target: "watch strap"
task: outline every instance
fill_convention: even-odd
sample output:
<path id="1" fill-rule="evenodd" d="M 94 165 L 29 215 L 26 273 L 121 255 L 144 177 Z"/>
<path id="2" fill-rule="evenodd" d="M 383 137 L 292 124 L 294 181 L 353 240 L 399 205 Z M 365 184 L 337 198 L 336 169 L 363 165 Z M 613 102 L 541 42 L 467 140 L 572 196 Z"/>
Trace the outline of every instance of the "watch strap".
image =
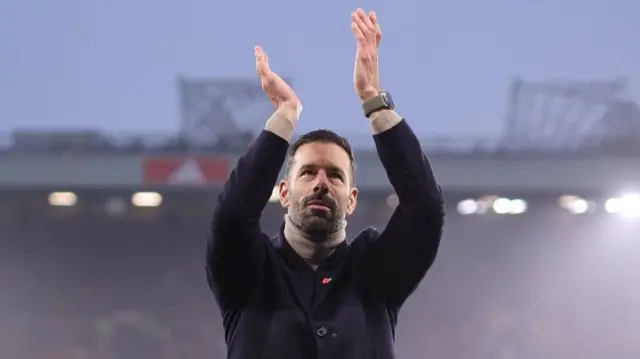
<path id="1" fill-rule="evenodd" d="M 363 102 L 362 106 L 364 113 L 367 118 L 371 116 L 375 112 L 384 109 L 392 109 L 392 106 L 386 101 L 386 97 L 383 92 L 376 96 Z"/>

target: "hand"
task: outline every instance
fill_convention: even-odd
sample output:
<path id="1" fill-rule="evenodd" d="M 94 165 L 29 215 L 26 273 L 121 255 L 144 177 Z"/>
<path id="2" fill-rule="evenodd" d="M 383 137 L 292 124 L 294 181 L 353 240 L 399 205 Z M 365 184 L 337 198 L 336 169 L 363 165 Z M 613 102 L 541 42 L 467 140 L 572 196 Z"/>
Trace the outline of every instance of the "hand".
<path id="1" fill-rule="evenodd" d="M 262 88 L 278 111 L 283 111 L 288 118 L 297 120 L 302 110 L 302 104 L 293 90 L 280 76 L 273 72 L 270 68 L 267 54 L 262 49 L 259 45 L 255 47 L 256 66 L 256 70 L 260 80 Z"/>
<path id="2" fill-rule="evenodd" d="M 371 11 L 368 15 L 359 7 L 351 16 L 352 20 L 351 28 L 357 40 L 357 48 L 354 73 L 354 85 L 356 92 L 363 102 L 378 95 L 381 91 L 379 82 L 378 59 L 378 49 L 381 39 L 381 32 L 375 12 Z"/>

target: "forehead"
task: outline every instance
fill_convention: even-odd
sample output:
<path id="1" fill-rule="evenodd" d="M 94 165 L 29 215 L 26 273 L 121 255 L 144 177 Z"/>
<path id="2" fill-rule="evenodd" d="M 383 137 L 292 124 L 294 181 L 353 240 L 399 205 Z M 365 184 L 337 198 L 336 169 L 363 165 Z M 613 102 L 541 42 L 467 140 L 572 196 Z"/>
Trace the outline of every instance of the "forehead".
<path id="1" fill-rule="evenodd" d="M 338 145 L 331 143 L 315 142 L 301 145 L 294 156 L 295 167 L 309 166 L 328 167 L 334 167 L 339 168 L 346 172 L 350 166 L 350 158 L 346 151 Z"/>

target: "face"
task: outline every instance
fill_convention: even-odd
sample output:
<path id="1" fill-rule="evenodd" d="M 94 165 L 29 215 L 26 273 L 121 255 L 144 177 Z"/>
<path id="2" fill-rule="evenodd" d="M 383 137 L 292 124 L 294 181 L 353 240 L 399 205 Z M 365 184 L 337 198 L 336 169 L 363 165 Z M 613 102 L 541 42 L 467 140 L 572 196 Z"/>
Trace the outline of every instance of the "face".
<path id="1" fill-rule="evenodd" d="M 306 233 L 320 241 L 343 226 L 346 216 L 352 214 L 355 209 L 358 190 L 353 185 L 350 160 L 346 151 L 336 144 L 315 142 L 303 145 L 299 148 L 294 156 L 293 164 L 289 171 L 288 177 L 280 183 L 280 197 L 282 205 L 286 208 L 292 221 Z"/>

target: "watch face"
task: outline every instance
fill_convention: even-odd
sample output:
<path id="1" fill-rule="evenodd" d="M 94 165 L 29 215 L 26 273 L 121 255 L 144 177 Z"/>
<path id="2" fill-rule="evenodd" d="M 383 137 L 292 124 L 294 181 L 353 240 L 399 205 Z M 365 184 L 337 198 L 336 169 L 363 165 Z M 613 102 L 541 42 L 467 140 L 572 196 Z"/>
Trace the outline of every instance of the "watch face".
<path id="1" fill-rule="evenodd" d="M 388 107 L 392 109 L 396 107 L 395 106 L 392 98 L 390 94 L 386 92 L 382 92 L 381 95 L 382 98 L 385 103 Z"/>

